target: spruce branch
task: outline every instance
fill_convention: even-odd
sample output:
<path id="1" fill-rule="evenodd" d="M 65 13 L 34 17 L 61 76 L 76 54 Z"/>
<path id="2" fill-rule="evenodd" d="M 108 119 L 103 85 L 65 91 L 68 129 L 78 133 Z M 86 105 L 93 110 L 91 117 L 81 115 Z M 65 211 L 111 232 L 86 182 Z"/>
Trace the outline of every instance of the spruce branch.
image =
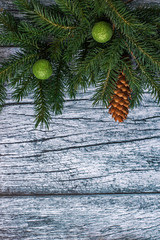
<path id="1" fill-rule="evenodd" d="M 100 71 L 100 67 L 99 62 L 101 62 L 101 61 L 104 56 L 105 49 L 101 48 L 96 48 L 92 50 L 91 51 L 91 52 L 87 54 L 87 55 L 82 61 L 78 61 L 77 67 L 76 67 L 78 72 L 80 73 L 80 72 L 84 74 L 84 75 L 88 74 L 87 75 L 91 73 L 92 71 L 97 72 L 98 72 L 99 69 Z"/>
<path id="2" fill-rule="evenodd" d="M 154 5 L 156 6 L 148 6 L 150 7 L 144 6 L 136 7 L 136 8 L 132 10 L 132 11 L 137 18 L 141 21 L 145 22 L 153 24 L 152 25 L 152 26 L 154 25 L 158 27 L 160 27 L 160 21 L 159 23 L 160 15 L 160 9 L 158 5 Z"/>
<path id="3" fill-rule="evenodd" d="M 62 112 L 64 101 L 64 96 L 65 83 L 63 82 L 64 78 L 63 67 L 64 69 L 64 63 L 62 59 L 62 57 L 59 62 L 59 63 L 54 66 L 55 67 L 54 72 L 55 73 L 48 82 L 48 102 L 52 111 L 57 115 L 58 114 L 62 114 Z"/>
<path id="4" fill-rule="evenodd" d="M 36 79 L 33 80 L 34 90 L 34 100 L 35 118 L 35 125 L 36 129 L 40 124 L 40 127 L 42 127 L 45 125 L 49 130 L 49 123 L 51 118 L 50 111 L 49 112 L 50 106 L 48 104 L 47 93 L 46 95 L 47 88 L 46 83 L 41 81 L 39 81 Z"/>
<path id="5" fill-rule="evenodd" d="M 108 70 L 104 72 L 100 72 L 100 73 L 97 80 L 96 91 L 91 100 L 93 101 L 93 105 L 96 105 L 101 102 L 102 104 L 103 105 L 107 107 L 111 99 L 111 97 L 116 86 L 116 80 L 118 77 L 117 71 L 116 73 L 114 69 L 111 69 L 111 64 L 108 68 Z"/>
<path id="6" fill-rule="evenodd" d="M 27 81 L 24 81 L 16 87 L 16 89 L 12 94 L 12 98 L 16 100 L 18 102 L 22 101 L 24 97 L 28 96 L 30 88 L 30 80 L 25 80 Z"/>
<path id="7" fill-rule="evenodd" d="M 123 1 L 116 0 L 112 1 L 113 0 L 106 0 L 107 7 L 103 8 L 105 9 L 105 11 L 110 18 L 113 23 L 115 24 L 116 28 L 120 29 L 122 33 L 127 34 L 132 36 L 136 30 L 138 26 L 139 26 L 143 25 L 139 23 L 138 24 L 136 19 L 130 11 L 126 8 L 125 3 L 121 2 Z"/>
<path id="8" fill-rule="evenodd" d="M 4 83 L 4 82 L 9 80 L 12 76 L 12 78 L 17 74 L 19 69 L 21 70 L 21 68 L 25 66 L 27 63 L 28 67 L 37 59 L 38 55 L 37 53 L 28 53 L 30 54 L 20 53 L 20 52 L 11 56 L 8 60 L 8 61 L 3 63 L 1 68 L 0 69 L 0 83 Z"/>
<path id="9" fill-rule="evenodd" d="M 27 47 L 32 48 L 32 47 L 36 49 L 39 49 L 38 43 L 36 39 L 33 39 L 33 37 L 26 37 L 26 34 L 22 34 L 19 32 L 20 33 L 13 32 L 9 32 L 7 33 L 5 35 L 5 33 L 0 36 L 0 44 L 7 45 L 12 45 L 22 48 Z"/>
<path id="10" fill-rule="evenodd" d="M 99 18 L 104 12 L 104 8 L 106 4 L 107 3 L 103 1 L 105 0 L 94 0 L 93 3 L 93 7 L 94 11 L 93 12 L 94 18 L 98 16 Z"/>
<path id="11" fill-rule="evenodd" d="M 140 76 L 133 68 L 133 63 L 129 62 L 124 59 L 122 59 L 122 68 L 125 76 L 128 81 L 131 91 L 130 108 L 133 108 L 139 106 L 142 100 L 142 98 L 144 91 L 144 84 L 143 80 Z"/>
<path id="12" fill-rule="evenodd" d="M 121 57 L 123 54 L 123 50 L 121 45 L 121 41 L 123 41 L 119 38 L 114 38 L 116 39 L 113 39 L 108 47 L 104 50 L 104 54 L 101 58 L 101 61 L 103 62 L 100 62 L 101 68 L 100 74 L 97 79 L 96 84 L 96 88 L 97 86 L 96 92 L 92 98 L 94 102 L 93 103 L 94 105 L 98 103 L 98 102 L 102 102 L 106 107 L 109 104 L 110 100 L 110 96 L 112 95 L 118 75 L 118 73 L 121 68 Z"/>
<path id="13" fill-rule="evenodd" d="M 76 76 L 70 71 L 68 71 L 68 78 L 66 80 L 66 89 L 68 94 L 71 99 L 74 98 L 75 100 L 78 88 L 78 84 L 76 83 L 77 77 L 78 76 L 74 77 Z"/>
<path id="14" fill-rule="evenodd" d="M 84 4 L 83 2 L 76 0 L 73 1 L 69 0 L 56 0 L 56 2 L 60 8 L 66 15 L 70 15 L 73 16 L 75 20 L 77 20 L 82 21 L 86 19 L 86 13 L 88 16 L 87 8 Z"/>
<path id="15" fill-rule="evenodd" d="M 0 24 L 1 24 L 4 26 L 2 27 L 3 31 L 7 31 L 16 32 L 17 30 L 17 19 L 11 14 L 8 12 L 4 11 L 0 13 Z"/>
<path id="16" fill-rule="evenodd" d="M 135 36 L 136 35 L 144 33 L 146 34 L 155 33 L 156 29 L 151 23 L 146 23 L 144 20 L 142 21 L 141 22 L 135 14 L 133 14 L 132 10 L 129 10 L 126 5 L 123 1 L 115 0 L 105 0 L 107 5 L 107 7 L 104 6 L 105 13 L 109 16 L 112 22 L 115 26 L 118 29 L 125 35 L 127 35 L 131 37 L 131 38 Z"/>
<path id="17" fill-rule="evenodd" d="M 46 36 L 45 35 L 45 31 L 43 29 L 39 28 L 36 25 L 36 27 L 30 23 L 29 23 L 25 21 L 21 21 L 19 25 L 18 26 L 18 30 L 22 36 L 23 35 L 26 38 L 42 41 L 45 41 Z"/>
<path id="18" fill-rule="evenodd" d="M 51 118 L 51 111 L 57 114 L 62 113 L 64 103 L 65 93 L 67 92 L 71 98 L 75 98 L 79 87 L 85 91 L 91 85 L 96 87 L 92 100 L 94 105 L 100 102 L 107 107 L 110 102 L 112 95 L 117 92 L 118 81 L 125 81 L 127 86 L 125 96 L 130 98 L 130 90 L 132 90 L 131 108 L 141 103 L 143 91 L 147 87 L 158 102 L 160 102 L 160 85 L 158 76 L 160 68 L 160 40 L 159 36 L 160 32 L 160 26 L 159 22 L 160 10 L 148 7 L 140 7 L 137 12 L 131 8 L 128 7 L 131 0 L 56 0 L 56 5 L 55 3 L 47 7 L 41 4 L 39 0 L 14 0 L 15 3 L 25 18 L 22 22 L 6 12 L 0 14 L 1 33 L 0 40 L 0 45 L 13 45 L 19 47 L 21 52 L 10 57 L 7 61 L 3 62 L 0 68 L 0 109 L 4 103 L 6 95 L 5 83 L 9 84 L 14 90 L 12 95 L 13 99 L 20 101 L 30 93 L 34 92 L 35 114 L 35 126 L 42 125 L 49 127 L 49 122 Z M 92 32 L 93 26 L 98 21 L 106 21 L 112 25 L 113 34 L 111 39 L 107 42 L 102 44 L 94 40 Z M 52 64 L 53 74 L 48 80 L 42 81 L 35 78 L 31 70 L 35 62 L 40 59 L 46 59 Z M 117 108 L 117 114 L 121 110 Z M 130 61 L 126 61 L 127 57 Z"/>
<path id="19" fill-rule="evenodd" d="M 108 84 L 111 72 L 111 67 L 109 64 L 107 75 L 103 85 L 102 86 L 102 97 L 104 100 L 105 93 L 108 86 Z"/>
<path id="20" fill-rule="evenodd" d="M 39 27 L 43 28 L 43 30 L 56 34 L 57 36 L 61 35 L 62 36 L 66 34 L 68 34 L 68 32 L 76 28 L 74 27 L 76 26 L 69 26 L 68 21 L 69 23 L 69 18 L 63 16 L 63 18 L 57 13 L 49 11 L 49 10 L 47 11 L 43 6 L 43 5 L 36 3 L 34 3 L 33 6 L 34 6 L 34 10 L 27 11 L 27 15 L 28 17 L 31 21 L 33 23 Z"/>
<path id="21" fill-rule="evenodd" d="M 77 15 L 75 11 L 74 1 L 68 0 L 55 0 L 55 1 L 58 5 L 59 7 L 65 14 L 70 15 L 76 16 Z"/>
<path id="22" fill-rule="evenodd" d="M 71 32 L 70 33 L 66 39 L 66 42 L 64 44 L 65 49 L 64 54 L 64 60 L 68 62 L 72 61 L 72 60 L 79 50 L 85 41 L 86 35 L 86 30 L 87 32 L 86 26 L 82 25 L 82 27 L 80 24 L 80 26 L 76 28 L 76 29 Z M 67 43 L 68 41 L 69 43 L 69 44 Z"/>
<path id="23" fill-rule="evenodd" d="M 152 91 L 152 94 L 156 100 L 158 100 L 159 103 L 160 101 L 160 84 L 158 75 L 156 78 L 155 73 L 151 73 L 150 74 L 149 69 L 141 64 L 140 63 L 136 58 L 136 61 L 140 69 L 141 69 L 142 75 L 147 87 Z"/>
<path id="24" fill-rule="evenodd" d="M 66 38 L 62 38 L 60 39 L 55 39 L 51 42 L 53 43 L 50 43 L 48 48 L 47 51 L 51 59 L 55 60 L 56 61 L 60 60 L 62 51 L 63 47 L 64 49 L 63 42 L 65 39 Z"/>
<path id="25" fill-rule="evenodd" d="M 33 76 L 28 70 L 27 68 L 26 70 L 23 71 L 25 72 L 18 73 L 14 78 L 10 80 L 10 84 L 9 85 L 14 89 L 15 89 L 12 94 L 12 98 L 18 102 L 23 100 L 23 98 L 29 95 L 32 91 L 32 84 Z"/>
<path id="26" fill-rule="evenodd" d="M 77 10 L 77 14 L 78 12 L 77 17 L 81 23 L 81 21 L 84 21 L 88 23 L 88 16 L 89 6 L 87 0 L 86 1 L 84 0 L 78 1 L 80 0 L 74 0 L 75 2 L 75 3 Z"/>
<path id="27" fill-rule="evenodd" d="M 5 85 L 2 83 L 0 83 L 0 112 L 1 112 L 5 103 L 5 102 L 7 95 L 7 91 Z"/>
<path id="28" fill-rule="evenodd" d="M 129 49 L 132 49 L 132 51 L 136 56 L 140 58 L 144 65 L 145 62 L 146 63 L 150 65 L 150 68 L 158 72 L 160 71 L 160 58 L 158 54 L 157 56 L 157 50 L 152 46 L 146 42 L 138 41 L 137 39 L 131 38 L 128 35 L 127 37 L 129 41 L 127 41 L 126 39 L 125 43 L 126 45 L 126 40 L 127 42 L 128 47 L 129 45 Z"/>
<path id="29" fill-rule="evenodd" d="M 147 85 L 147 87 L 151 89 L 152 93 L 153 96 L 154 94 L 155 99 L 159 101 L 157 102 L 160 102 L 160 87 L 159 76 L 158 78 L 157 74 L 150 73 L 151 70 L 146 67 L 148 66 L 143 65 L 137 58 L 128 46 L 128 50 L 129 50 L 134 59 L 137 64 L 138 67 L 141 71 L 142 75 L 139 76 L 143 77 L 143 79 Z"/>
<path id="30" fill-rule="evenodd" d="M 28 0 L 14 0 L 14 4 L 18 7 L 18 9 L 25 12 L 27 10 L 31 10 L 32 8 L 32 2 Z"/>

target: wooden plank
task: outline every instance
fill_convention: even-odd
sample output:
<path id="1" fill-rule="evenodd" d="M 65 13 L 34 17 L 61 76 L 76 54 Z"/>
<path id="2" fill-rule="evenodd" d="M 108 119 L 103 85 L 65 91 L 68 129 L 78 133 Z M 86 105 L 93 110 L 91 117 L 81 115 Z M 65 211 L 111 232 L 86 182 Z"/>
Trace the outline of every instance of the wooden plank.
<path id="1" fill-rule="evenodd" d="M 1 150 L 0 156 L 2 160 L 1 168 L 2 176 L 1 194 L 10 194 L 53 193 L 68 193 L 113 192 L 159 192 L 159 161 L 160 113 L 160 109 L 154 102 L 150 100 L 150 95 L 146 94 L 144 102 L 141 107 L 131 112 L 126 122 L 120 125 L 112 121 L 110 116 L 106 113 L 106 109 L 99 107 L 93 108 L 91 104 L 90 98 L 93 93 L 93 89 L 89 89 L 86 94 L 79 93 L 78 97 L 75 102 L 66 98 L 65 109 L 63 115 L 54 117 L 49 131 L 39 129 L 35 130 L 33 123 L 34 116 L 32 99 L 27 99 L 19 104 L 12 101 L 8 94 L 8 101 L 2 114 L 0 117 L 1 123 L 0 144 Z M 11 53 L 16 50 L 13 48 L 2 48 L 2 56 L 6 58 Z M 13 2 L 8 1 L 8 6 Z"/>
<path id="2" fill-rule="evenodd" d="M 92 96 L 94 89 L 90 88 L 85 94 L 80 92 L 76 100 L 70 100 L 66 98 L 63 115 L 53 116 L 51 126 L 49 131 L 39 128 L 35 130 L 33 122 L 34 118 L 33 103 L 31 97 L 18 104 L 14 102 L 9 98 L 5 107 L 0 116 L 0 157 L 1 161 L 0 168 L 0 173 L 2 177 L 0 191 L 2 195 L 15 194 L 49 193 L 53 194 L 84 193 L 135 192 L 160 192 L 160 186 L 160 107 L 151 99 L 150 95 L 146 93 L 142 105 L 138 108 L 130 111 L 128 118 L 125 122 L 120 124 L 114 122 L 106 109 L 100 106 L 93 107 L 90 98 Z"/>
<path id="3" fill-rule="evenodd" d="M 44 129 L 34 129 L 33 119 L 34 120 L 33 102 L 32 98 L 28 98 L 19 103 L 13 102 L 10 97 L 11 93 L 8 93 L 8 99 L 4 109 L 0 116 L 1 127 L 0 128 L 0 155 L 1 161 L 0 170 L 2 178 L 0 191 L 3 195 L 13 194 L 52 193 L 50 194 L 61 193 L 91 193 L 95 192 L 99 193 L 114 192 L 160 192 L 160 176 L 159 172 L 160 168 L 160 146 L 159 142 L 160 134 L 160 107 L 151 98 L 146 92 L 142 106 L 129 112 L 128 120 L 121 124 L 115 123 L 111 118 L 106 109 L 100 106 L 93 107 L 90 99 L 95 89 L 90 88 L 85 94 L 80 92 L 76 100 L 66 99 L 63 115 L 53 116 L 51 126 L 49 132 Z M 7 58 L 9 54 L 17 50 L 13 48 L 1 48 L 2 59 Z"/>
<path id="4" fill-rule="evenodd" d="M 0 63 L 1 63 L 5 60 L 7 60 L 9 56 L 16 53 L 19 49 L 14 47 L 4 47 L 0 46 Z"/>
<path id="5" fill-rule="evenodd" d="M 150 195 L 114 195 L 110 196 L 106 195 L 76 196 L 59 196 L 55 197 L 51 196 L 35 197 L 21 197 L 9 198 L 5 197 L 0 199 L 1 206 L 0 233 L 0 239 L 11 240 L 36 240 L 40 239 L 47 240 L 78 240 L 114 240 L 159 240 L 160 232 L 160 194 Z"/>

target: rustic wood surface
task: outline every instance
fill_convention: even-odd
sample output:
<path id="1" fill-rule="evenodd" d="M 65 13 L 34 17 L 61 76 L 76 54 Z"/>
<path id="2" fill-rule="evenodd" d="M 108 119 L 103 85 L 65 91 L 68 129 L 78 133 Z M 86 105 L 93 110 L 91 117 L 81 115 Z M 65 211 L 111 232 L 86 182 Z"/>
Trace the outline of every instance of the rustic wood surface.
<path id="1" fill-rule="evenodd" d="M 140 194 L 142 195 L 114 195 L 70 196 L 54 196 L 32 197 L 17 197 L 11 198 L 5 197 L 0 199 L 1 207 L 1 220 L 3 227 L 0 233 L 0 239 L 11 240 L 40 240 L 38 239 L 45 240 L 77 240 L 81 239 L 94 240 L 148 240 L 153 239 L 159 240 L 160 232 L 160 195 Z"/>
<path id="2" fill-rule="evenodd" d="M 1 163 L 0 168 L 2 179 L 2 184 L 0 188 L 1 194 L 22 194 L 43 193 L 48 194 L 59 193 L 80 193 L 145 192 L 156 192 L 160 191 L 160 155 L 159 143 L 160 135 L 160 107 L 150 99 L 150 94 L 145 94 L 145 101 L 140 108 L 133 110 L 129 115 L 127 120 L 121 124 L 113 122 L 111 117 L 105 108 L 99 107 L 93 107 L 90 98 L 94 89 L 90 89 L 86 94 L 79 94 L 76 101 L 66 99 L 63 115 L 53 117 L 52 123 L 49 131 L 42 129 L 35 130 L 33 122 L 34 118 L 32 99 L 27 99 L 20 104 L 8 100 L 4 109 L 0 116 L 1 127 L 0 135 Z"/>
<path id="3" fill-rule="evenodd" d="M 8 98 L 0 117 L 0 220 L 0 240 L 40 240 L 60 239 L 89 240 L 140 240 L 160 240 L 160 234 L 160 107 L 151 97 L 150 93 L 145 93 L 141 106 L 131 111 L 126 121 L 120 124 L 114 122 L 106 109 L 100 106 L 93 107 L 90 99 L 95 89 L 89 88 L 86 93 L 79 92 L 76 100 L 71 100 L 66 97 L 63 115 L 53 116 L 50 130 L 42 129 L 34 129 L 34 112 L 32 96 L 19 103 L 13 102 L 11 98 L 11 90 L 8 91 Z M 11 47 L 0 47 L 0 62 L 18 49 Z M 0 0 L 0 7 L 16 12 L 12 1 Z M 136 1 L 144 3 L 159 3 L 159 0 L 148 1 Z M 44 2 L 48 4 L 49 0 Z"/>

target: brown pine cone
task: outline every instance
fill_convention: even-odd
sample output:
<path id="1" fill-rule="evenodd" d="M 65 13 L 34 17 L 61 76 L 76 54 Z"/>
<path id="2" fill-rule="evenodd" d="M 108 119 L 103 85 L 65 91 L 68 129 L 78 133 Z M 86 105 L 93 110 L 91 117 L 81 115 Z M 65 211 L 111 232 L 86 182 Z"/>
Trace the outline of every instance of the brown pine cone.
<path id="1" fill-rule="evenodd" d="M 129 110 L 129 100 L 131 97 L 131 90 L 126 80 L 125 76 L 123 72 L 121 72 L 118 77 L 117 86 L 117 87 L 114 92 L 114 94 L 108 107 L 109 108 L 109 112 L 115 120 L 116 121 L 123 122 L 127 117 Z"/>

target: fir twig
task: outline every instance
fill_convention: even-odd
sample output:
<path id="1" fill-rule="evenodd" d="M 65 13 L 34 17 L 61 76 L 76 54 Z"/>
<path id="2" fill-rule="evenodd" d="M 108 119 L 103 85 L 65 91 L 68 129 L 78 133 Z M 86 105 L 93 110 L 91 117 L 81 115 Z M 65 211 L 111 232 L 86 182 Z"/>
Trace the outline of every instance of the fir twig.
<path id="1" fill-rule="evenodd" d="M 5 85 L 1 83 L 0 84 L 0 113 L 2 110 L 3 106 L 4 106 L 7 95 L 7 91 Z"/>
<path id="2" fill-rule="evenodd" d="M 62 20 L 61 16 L 57 14 L 59 13 L 52 13 L 51 11 L 47 11 L 41 4 L 34 3 L 34 10 L 27 11 L 27 15 L 33 23 L 40 27 L 43 27 L 43 30 L 48 31 L 57 35 L 57 36 L 61 35 L 62 36 L 66 34 L 68 34 L 68 32 L 76 28 L 74 27 L 76 26 L 69 26 L 68 23 L 69 19 L 64 16 Z"/>
<path id="3" fill-rule="evenodd" d="M 36 129 L 40 124 L 40 127 L 42 127 L 45 125 L 49 130 L 49 124 L 51 117 L 49 109 L 50 108 L 48 104 L 47 94 L 46 89 L 47 91 L 46 83 L 41 81 L 39 81 L 35 79 L 34 81 L 33 79 L 34 91 L 34 99 L 35 117 L 35 125 Z"/>
<path id="4" fill-rule="evenodd" d="M 18 73 L 18 69 L 21 69 L 22 65 L 24 67 L 26 63 L 29 67 L 29 64 L 33 62 L 33 61 L 37 59 L 38 54 L 37 53 L 27 54 L 26 55 L 23 53 L 17 53 L 14 55 L 12 55 L 8 61 L 3 63 L 1 68 L 0 69 L 0 82 L 3 83 L 7 80 L 8 80 L 12 77 L 13 77 Z"/>
<path id="5" fill-rule="evenodd" d="M 147 87 L 152 89 L 152 95 L 154 95 L 155 99 L 159 101 L 157 102 L 160 102 L 160 85 L 158 75 L 157 77 L 155 73 L 153 74 L 150 73 L 150 70 L 147 70 L 147 67 L 140 63 L 140 62 L 128 46 L 128 48 L 130 52 L 138 66 L 141 71 L 141 72 L 144 77 L 143 79 L 144 79 L 147 85 Z"/>
<path id="6" fill-rule="evenodd" d="M 128 36 L 127 37 L 129 40 L 128 44 L 132 50 L 133 53 L 134 51 L 136 56 L 137 55 L 141 60 L 144 63 L 150 64 L 151 69 L 156 70 L 154 71 L 159 71 L 160 69 L 160 58 L 156 53 L 156 51 L 153 46 L 150 45 L 146 42 L 144 43 L 137 40 Z"/>
<path id="7" fill-rule="evenodd" d="M 64 91 L 65 83 L 63 82 L 64 78 L 63 71 L 64 67 L 64 63 L 61 56 L 61 58 L 58 64 L 54 66 L 55 68 L 54 73 L 55 71 L 55 75 L 48 81 L 48 102 L 52 111 L 57 115 L 58 114 L 62 114 L 63 107 L 64 101 Z"/>
<path id="8" fill-rule="evenodd" d="M 33 9 L 32 8 L 32 3 L 30 1 L 26 0 L 14 0 L 14 4 L 20 9 L 18 10 L 24 11 Z"/>
<path id="9" fill-rule="evenodd" d="M 0 13 L 0 24 L 2 24 L 3 28 L 2 26 L 3 31 L 7 31 L 16 32 L 17 30 L 17 21 L 15 17 L 12 17 L 14 16 L 9 13 L 10 12 L 2 11 L 4 12 Z"/>
<path id="10" fill-rule="evenodd" d="M 65 95 L 66 91 L 71 97 L 76 97 L 77 91 L 81 87 L 84 91 L 91 85 L 97 87 L 92 98 L 94 104 L 101 103 L 106 106 L 110 103 L 111 97 L 115 90 L 119 72 L 124 72 L 127 81 L 132 92 L 131 107 L 135 106 L 141 102 L 144 90 L 147 87 L 158 102 L 160 102 L 160 85 L 158 76 L 160 69 L 160 52 L 159 48 L 160 44 L 160 26 L 159 22 L 160 10 L 159 6 L 153 7 L 142 7 L 134 9 L 127 7 L 132 0 L 123 1 L 119 0 L 56 0 L 56 2 L 48 7 L 41 4 L 39 0 L 15 0 L 13 1 L 26 19 L 21 21 L 10 13 L 4 12 L 0 14 L 1 33 L 0 38 L 0 45 L 18 46 L 21 52 L 9 57 L 8 61 L 4 61 L 0 69 L 0 110 L 4 104 L 6 96 L 6 90 L 5 86 L 6 82 L 14 89 L 12 97 L 18 101 L 22 100 L 26 96 L 30 93 L 34 92 L 35 114 L 35 126 L 41 125 L 45 124 L 48 128 L 51 117 L 50 112 L 52 111 L 56 114 L 62 113 Z M 113 35 L 110 41 L 103 44 L 96 42 L 92 36 L 92 28 L 96 22 L 102 20 L 108 22 L 112 25 Z M 35 78 L 32 72 L 33 64 L 39 59 L 44 59 L 49 60 L 53 68 L 53 75 L 48 80 L 42 81 Z M 131 61 L 126 61 L 125 56 L 127 53 L 127 58 L 131 58 L 135 66 L 132 65 Z"/>

